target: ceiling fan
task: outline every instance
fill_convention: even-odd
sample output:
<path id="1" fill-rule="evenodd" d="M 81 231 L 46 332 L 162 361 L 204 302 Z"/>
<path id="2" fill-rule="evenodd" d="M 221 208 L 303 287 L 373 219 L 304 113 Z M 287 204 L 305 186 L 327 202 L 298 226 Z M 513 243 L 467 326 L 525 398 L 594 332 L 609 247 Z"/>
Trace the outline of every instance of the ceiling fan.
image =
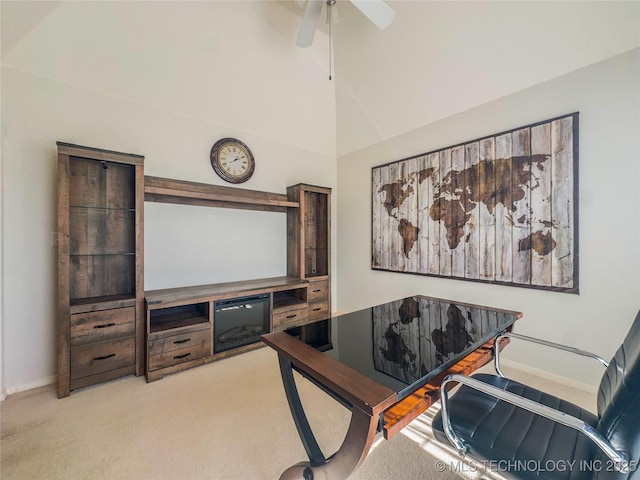
<path id="1" fill-rule="evenodd" d="M 336 4 L 336 0 L 308 0 L 306 6 L 297 39 L 296 44 L 300 47 L 308 47 L 312 44 L 318 20 L 323 7 L 326 3 L 328 10 Z M 353 5 L 381 30 L 387 28 L 392 22 L 395 17 L 395 11 L 386 4 L 384 0 L 350 0 Z"/>

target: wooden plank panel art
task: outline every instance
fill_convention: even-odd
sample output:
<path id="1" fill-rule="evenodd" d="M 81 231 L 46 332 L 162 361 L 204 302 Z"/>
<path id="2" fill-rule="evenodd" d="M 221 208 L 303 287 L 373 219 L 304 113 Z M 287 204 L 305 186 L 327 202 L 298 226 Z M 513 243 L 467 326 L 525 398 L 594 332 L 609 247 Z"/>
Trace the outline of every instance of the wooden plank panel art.
<path id="1" fill-rule="evenodd" d="M 578 112 L 372 168 L 372 269 L 434 276 L 573 293 L 578 294 Z"/>

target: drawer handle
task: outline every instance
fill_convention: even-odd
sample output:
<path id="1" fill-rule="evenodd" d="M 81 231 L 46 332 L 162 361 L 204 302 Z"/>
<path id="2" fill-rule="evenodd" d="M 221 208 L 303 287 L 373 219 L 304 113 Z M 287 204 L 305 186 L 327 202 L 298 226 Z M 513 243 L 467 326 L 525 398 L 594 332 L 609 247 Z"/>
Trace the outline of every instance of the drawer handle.
<path id="1" fill-rule="evenodd" d="M 312 291 L 314 293 L 316 293 L 321 291 L 321 289 L 317 289 Z"/>
<path id="2" fill-rule="evenodd" d="M 289 315 L 285 318 L 289 319 L 294 318 L 298 315 L 296 314 L 292 314 L 294 315 Z"/>
<path id="3" fill-rule="evenodd" d="M 117 325 L 114 323 L 107 323 L 109 324 L 96 325 L 92 328 L 96 329 L 100 329 L 107 328 Z"/>
<path id="4" fill-rule="evenodd" d="M 175 359 L 181 359 L 186 358 L 192 354 L 190 353 L 184 353 L 186 354 L 179 355 L 172 357 Z"/>
<path id="5" fill-rule="evenodd" d="M 311 311 L 320 311 L 321 309 L 321 307 L 317 307 L 319 308 L 315 308 Z"/>
<path id="6" fill-rule="evenodd" d="M 189 342 L 192 339 L 188 338 L 187 339 L 177 340 L 172 343 L 176 344 L 181 344 Z"/>
<path id="7" fill-rule="evenodd" d="M 107 355 L 98 357 L 94 357 L 94 361 L 105 360 L 116 356 L 115 352 Z"/>

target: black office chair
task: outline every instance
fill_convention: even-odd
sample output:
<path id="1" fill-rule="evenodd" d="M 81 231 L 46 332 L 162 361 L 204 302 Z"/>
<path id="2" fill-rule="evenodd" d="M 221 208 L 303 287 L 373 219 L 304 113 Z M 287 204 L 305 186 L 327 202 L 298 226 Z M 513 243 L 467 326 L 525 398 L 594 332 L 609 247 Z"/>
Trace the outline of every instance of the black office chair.
<path id="1" fill-rule="evenodd" d="M 433 420 L 433 431 L 438 440 L 452 443 L 462 455 L 468 453 L 508 477 L 529 479 L 612 480 L 640 480 L 640 311 L 625 339 L 610 362 L 584 351 L 507 332 L 496 338 L 495 358 L 498 375 L 478 374 L 471 377 L 451 375 L 444 380 L 442 386 L 442 409 Z M 499 367 L 499 340 L 505 336 L 527 340 L 594 358 L 607 366 L 600 383 L 597 399 L 597 416 L 571 403 L 504 377 Z M 447 383 L 461 383 L 460 389 L 449 397 L 445 389 Z"/>

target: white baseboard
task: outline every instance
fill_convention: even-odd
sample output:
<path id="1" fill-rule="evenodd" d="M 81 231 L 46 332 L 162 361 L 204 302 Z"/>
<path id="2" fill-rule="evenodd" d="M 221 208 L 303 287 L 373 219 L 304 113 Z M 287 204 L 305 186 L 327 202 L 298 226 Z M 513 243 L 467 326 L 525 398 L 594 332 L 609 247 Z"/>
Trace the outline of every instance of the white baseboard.
<path id="1" fill-rule="evenodd" d="M 55 383 L 57 379 L 57 376 L 50 376 L 39 380 L 25 384 L 14 386 L 6 387 L 4 391 L 0 395 L 0 401 L 4 400 L 10 395 L 21 392 L 37 388 Z"/>
<path id="2" fill-rule="evenodd" d="M 501 365 L 518 371 L 545 379 L 553 382 L 568 386 L 591 394 L 596 395 L 598 390 L 598 386 L 581 382 L 576 380 L 559 375 L 540 369 L 506 359 L 501 357 L 500 360 Z"/>

